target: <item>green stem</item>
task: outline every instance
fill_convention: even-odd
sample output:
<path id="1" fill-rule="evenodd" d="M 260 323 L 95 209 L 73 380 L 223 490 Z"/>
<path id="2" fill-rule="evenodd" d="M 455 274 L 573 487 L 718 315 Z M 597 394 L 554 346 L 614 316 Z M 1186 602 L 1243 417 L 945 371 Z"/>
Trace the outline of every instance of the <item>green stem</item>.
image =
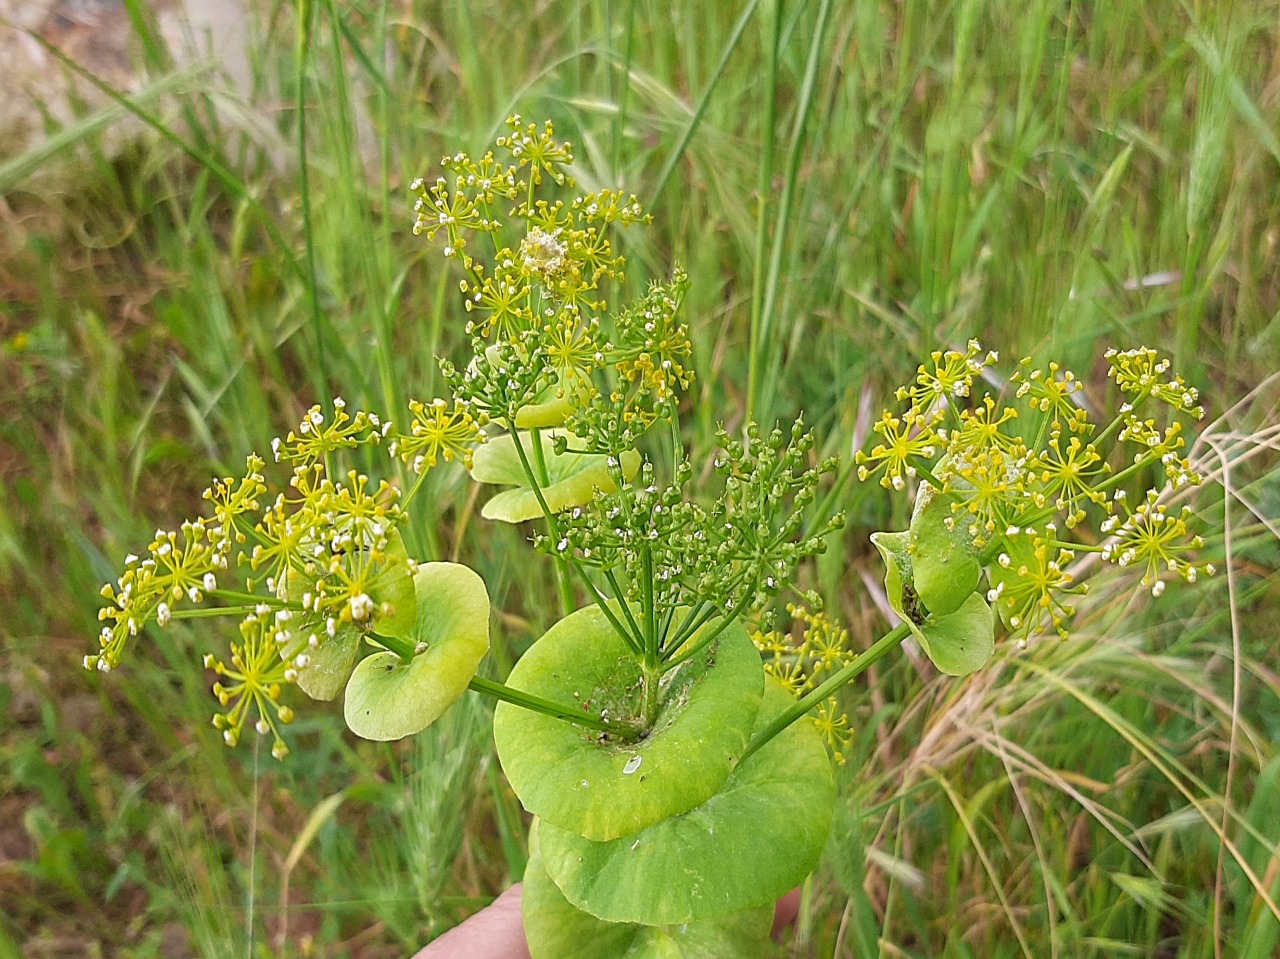
<path id="1" fill-rule="evenodd" d="M 406 663 L 410 662 L 417 653 L 417 645 L 409 640 L 396 637 L 391 637 L 374 634 L 368 638 L 395 653 Z"/>
<path id="2" fill-rule="evenodd" d="M 429 470 L 424 469 L 416 478 L 413 484 L 406 495 L 401 498 L 399 505 L 401 509 L 407 511 L 409 505 L 423 487 Z"/>
<path id="3" fill-rule="evenodd" d="M 681 625 L 674 640 L 663 652 L 664 659 L 670 660 L 691 637 L 715 615 L 717 611 L 714 606 L 704 601 L 699 605 L 696 617 L 691 614 Z"/>
<path id="4" fill-rule="evenodd" d="M 539 483 L 545 486 L 550 486 L 549 474 L 547 469 L 545 453 L 541 443 L 541 430 L 533 427 L 530 431 L 534 464 L 536 465 Z"/>
<path id="5" fill-rule="evenodd" d="M 752 272 L 752 294 L 749 319 L 748 385 L 746 414 L 748 421 L 757 418 L 759 380 L 762 372 L 762 356 L 765 345 L 763 339 L 766 280 L 766 265 L 769 234 L 768 201 L 773 194 L 773 182 L 776 132 L 775 127 L 778 93 L 778 68 L 783 18 L 780 0 L 776 0 L 771 9 L 771 21 L 767 36 L 764 88 L 764 113 L 761 126 L 756 204 L 756 231 Z"/>
<path id="6" fill-rule="evenodd" d="M 1113 432 L 1119 428 L 1124 418 L 1124 414 L 1117 414 L 1102 432 L 1090 442 L 1097 448 L 1102 448 Z M 1131 405 L 1130 413 L 1135 414 L 1145 398 L 1146 397 L 1137 397 Z"/>
<path id="7" fill-rule="evenodd" d="M 206 597 L 253 604 L 255 607 L 260 604 L 268 605 L 273 609 L 303 610 L 301 603 L 283 601 L 271 595 L 250 593 L 231 590 L 216 589 L 207 593 Z"/>
<path id="8" fill-rule="evenodd" d="M 518 690 L 501 683 L 476 676 L 468 683 L 471 690 L 505 702 L 584 727 L 624 735 L 637 735 L 643 730 L 638 724 L 622 721 L 612 721 L 584 712 L 581 707 L 570 707 Z"/>
<path id="9" fill-rule="evenodd" d="M 630 634 L 610 608 L 607 599 L 590 579 L 582 568 L 576 564 L 571 567 L 577 572 L 580 580 L 589 592 L 597 606 L 606 617 L 615 630 L 633 652 L 639 656 L 643 654 L 643 649 L 631 632 Z M 627 612 L 627 606 L 625 598 L 619 597 L 618 601 L 621 608 Z"/>
<path id="10" fill-rule="evenodd" d="M 712 631 L 684 653 L 669 661 L 668 669 L 673 669 L 697 655 L 719 636 L 724 630 L 737 621 L 739 615 L 733 614 L 723 619 Z"/>
<path id="11" fill-rule="evenodd" d="M 753 738 L 744 753 L 739 764 L 796 721 L 851 681 L 899 645 L 911 632 L 905 624 L 900 624 L 881 638 L 853 661 L 835 673 L 826 681 L 796 702 Z"/>
<path id="12" fill-rule="evenodd" d="M 652 552 L 647 542 L 642 545 L 641 552 L 643 574 L 642 587 L 642 599 L 644 607 L 645 625 L 645 652 L 646 664 L 650 666 L 655 665 L 658 660 L 656 618 L 656 613 L 654 600 Z"/>
<path id="13" fill-rule="evenodd" d="M 507 424 L 513 439 L 513 445 L 524 471 L 546 520 L 553 539 L 558 545 L 561 536 L 557 520 L 547 504 L 513 421 Z M 598 606 L 614 628 L 634 652 L 641 653 L 643 648 L 622 625 L 608 606 L 607 602 L 579 564 L 570 560 L 569 564 L 589 591 Z M 619 601 L 625 605 L 625 598 L 619 596 Z"/>
<path id="14" fill-rule="evenodd" d="M 664 658 L 668 657 L 688 635 L 690 625 L 698 616 L 702 614 L 708 604 L 703 600 L 698 600 L 697 604 L 688 608 L 687 612 L 681 621 L 670 644 L 663 649 Z"/>
<path id="15" fill-rule="evenodd" d="M 640 638 L 643 634 L 631 611 L 630 606 L 626 599 L 626 595 L 618 582 L 612 569 L 604 569 L 603 573 L 612 590 L 615 597 L 635 637 Z"/>
<path id="16" fill-rule="evenodd" d="M 676 608 L 674 605 L 669 605 L 667 609 L 658 632 L 656 647 L 660 659 L 662 650 L 667 638 L 670 634 L 670 630 L 675 616 Z"/>
<path id="17" fill-rule="evenodd" d="M 652 729 L 656 722 L 661 703 L 659 694 L 662 673 L 662 669 L 652 668 L 646 664 L 642 670 L 642 705 L 641 720 L 645 729 Z"/>
<path id="18" fill-rule="evenodd" d="M 1158 458 L 1151 453 L 1142 457 L 1141 459 L 1097 484 L 1095 490 L 1102 491 L 1114 488 L 1136 473 L 1154 464 Z"/>
<path id="19" fill-rule="evenodd" d="M 169 614 L 172 620 L 209 618 L 234 615 L 243 616 L 254 612 L 257 606 L 243 605 L 239 606 L 220 607 L 214 608 L 206 607 L 174 610 Z"/>
<path id="20" fill-rule="evenodd" d="M 557 556 L 554 563 L 554 569 L 557 591 L 560 601 L 562 615 L 567 615 L 576 609 L 576 601 L 573 595 L 568 568 L 565 560 Z M 541 431 L 535 428 L 530 431 L 534 463 L 536 467 L 539 484 L 543 486 L 549 486 L 550 482 L 545 453 L 541 440 Z"/>
<path id="21" fill-rule="evenodd" d="M 318 371 L 324 389 L 322 400 L 328 407 L 330 395 L 323 327 L 323 315 L 320 308 L 308 164 L 306 84 L 312 22 L 310 2 L 299 2 L 295 52 L 296 68 L 295 77 L 296 97 L 295 106 L 300 194 L 304 245 L 305 287 L 315 341 Z"/>
<path id="22" fill-rule="evenodd" d="M 938 492 L 942 492 L 944 488 L 943 483 L 935 477 L 929 468 L 920 461 L 913 457 L 910 466 L 915 470 L 918 477 L 924 480 Z"/>

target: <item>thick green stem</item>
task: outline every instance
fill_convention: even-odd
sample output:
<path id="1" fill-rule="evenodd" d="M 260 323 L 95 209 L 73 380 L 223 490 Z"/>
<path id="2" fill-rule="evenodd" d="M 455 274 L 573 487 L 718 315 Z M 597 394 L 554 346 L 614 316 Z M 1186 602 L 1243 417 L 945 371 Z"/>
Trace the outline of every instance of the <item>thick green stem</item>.
<path id="1" fill-rule="evenodd" d="M 660 696 L 660 684 L 663 670 L 659 668 L 651 668 L 646 665 L 642 671 L 642 706 L 641 721 L 643 726 L 646 730 L 652 728 L 656 722 L 661 703 Z"/>
<path id="2" fill-rule="evenodd" d="M 642 567 L 642 594 L 645 634 L 645 657 L 647 666 L 654 666 L 658 660 L 656 617 L 654 594 L 652 553 L 647 541 L 641 547 Z"/>
<path id="3" fill-rule="evenodd" d="M 565 706 L 513 688 L 504 684 L 476 676 L 471 679 L 469 686 L 471 690 L 514 705 L 577 725 L 596 730 L 614 733 L 624 736 L 636 736 L 644 729 L 640 725 L 623 721 L 610 721 L 583 711 L 582 707 Z"/>
<path id="4" fill-rule="evenodd" d="M 854 679 L 900 644 L 911 633 L 905 624 L 901 624 L 883 636 L 853 661 L 838 671 L 822 684 L 799 700 L 753 738 L 742 756 L 740 763 L 800 718 Z"/>

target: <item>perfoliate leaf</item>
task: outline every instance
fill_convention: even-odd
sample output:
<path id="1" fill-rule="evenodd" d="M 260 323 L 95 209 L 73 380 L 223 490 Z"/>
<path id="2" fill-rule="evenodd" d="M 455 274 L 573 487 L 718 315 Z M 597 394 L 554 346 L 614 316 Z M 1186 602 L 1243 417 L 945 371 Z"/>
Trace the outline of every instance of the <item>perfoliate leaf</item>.
<path id="1" fill-rule="evenodd" d="M 955 612 L 977 588 L 981 572 L 977 551 L 967 530 L 968 524 L 955 521 L 950 508 L 950 496 L 936 492 L 930 484 L 922 483 L 919 489 L 910 526 L 910 548 L 914 573 L 914 583 L 920 600 L 931 615 L 940 616 Z"/>
<path id="2" fill-rule="evenodd" d="M 417 588 L 415 576 L 411 571 L 410 561 L 400 533 L 394 528 L 388 535 L 386 552 L 387 559 L 370 590 L 370 597 L 374 603 L 370 629 L 375 633 L 393 638 L 407 635 L 417 621 Z"/>
<path id="3" fill-rule="evenodd" d="M 718 793 L 696 808 L 610 842 L 594 842 L 543 821 L 539 828 L 540 851 L 547 872 L 571 904 L 607 921 L 667 925 L 715 920 L 748 909 L 767 906 L 804 879 L 820 860 L 833 816 L 834 786 L 830 760 L 813 723 L 802 718 L 738 765 Z M 769 681 L 757 718 L 758 730 L 793 704 L 795 699 L 776 681 Z"/>
<path id="4" fill-rule="evenodd" d="M 612 493 L 616 488 L 608 468 L 606 455 L 577 453 L 570 451 L 583 443 L 577 437 L 559 430 L 547 430 L 537 434 L 547 472 L 547 482 L 542 488 L 543 497 L 553 513 L 589 502 L 597 488 Z M 512 434 L 505 434 L 488 441 L 475 452 L 471 472 L 475 481 L 516 487 L 496 495 L 482 508 L 482 515 L 488 519 L 514 523 L 541 517 L 542 509 L 524 471 Z M 629 478 L 635 475 L 640 463 L 640 455 L 634 451 L 626 451 L 619 460 L 624 473 Z M 531 467 L 537 469 L 532 434 L 521 431 L 518 437 Z M 555 454 L 554 441 L 557 435 L 565 435 L 570 449 L 559 455 Z"/>
<path id="5" fill-rule="evenodd" d="M 494 717 L 494 737 L 503 770 L 525 808 L 546 821 L 601 841 L 629 834 L 705 801 L 721 787 L 746 747 L 765 681 L 760 657 L 743 627 L 729 626 L 709 648 L 662 678 L 662 708 L 649 735 L 632 744 L 506 703 L 499 703 Z M 556 702 L 582 704 L 582 708 L 623 722 L 639 716 L 642 677 L 639 662 L 600 610 L 593 606 L 574 612 L 557 623 L 524 654 L 508 678 L 509 686 Z"/>
<path id="6" fill-rule="evenodd" d="M 885 586 L 890 604 L 907 625 L 935 666 L 943 673 L 958 676 L 967 675 L 982 667 L 994 654 L 994 622 L 992 612 L 984 597 L 973 591 L 954 612 L 941 616 L 931 615 L 921 601 L 915 586 L 913 560 L 910 550 L 910 536 L 908 532 L 891 533 L 877 532 L 870 537 L 881 553 L 886 566 Z"/>
<path id="7" fill-rule="evenodd" d="M 553 396 L 546 400 L 520 408 L 516 413 L 515 422 L 518 429 L 527 429 L 550 428 L 562 426 L 574 407 L 568 396 Z"/>
<path id="8" fill-rule="evenodd" d="M 711 921 L 660 926 L 606 922 L 574 907 L 548 876 L 541 857 L 539 843 L 539 822 L 535 819 L 530 836 L 530 856 L 524 876 L 522 904 L 526 937 L 533 959 L 562 959 L 567 956 L 587 959 L 755 959 L 769 952 L 769 939 L 774 913 L 773 903 Z"/>
<path id="9" fill-rule="evenodd" d="M 981 594 L 973 592 L 955 612 L 944 616 L 932 617 L 930 622 L 919 628 L 920 643 L 934 664 L 941 672 L 955 676 L 964 676 L 976 671 L 986 664 L 994 654 L 994 617 L 990 606 Z"/>
<path id="10" fill-rule="evenodd" d="M 567 386 L 561 381 L 546 390 L 535 403 L 523 407 L 516 411 L 515 422 L 516 428 L 522 430 L 562 427 L 576 407 L 571 390 L 581 393 L 581 386 Z"/>
<path id="11" fill-rule="evenodd" d="M 361 640 L 361 631 L 350 625 L 337 627 L 334 637 L 325 636 L 324 641 L 314 649 L 307 652 L 307 664 L 299 668 L 296 683 L 311 699 L 321 701 L 331 701 L 342 691 L 353 671 Z"/>
<path id="12" fill-rule="evenodd" d="M 414 579 L 409 570 L 409 559 L 399 531 L 394 529 L 388 533 L 384 560 L 376 564 L 370 579 L 369 597 L 373 602 L 373 612 L 365 624 L 337 622 L 332 637 L 323 618 L 303 612 L 294 624 L 294 633 L 303 636 L 314 633 L 319 643 L 304 650 L 306 665 L 298 668 L 297 685 L 312 699 L 326 701 L 334 699 L 346 684 L 355 666 L 361 639 L 369 630 L 392 637 L 401 635 L 411 627 L 416 617 L 416 593 Z M 291 567 L 286 574 L 286 594 L 291 601 L 298 602 L 307 594 L 315 592 L 317 579 Z"/>
<path id="13" fill-rule="evenodd" d="M 482 579 L 470 568 L 452 563 L 420 564 L 414 577 L 417 599 L 416 623 L 404 638 L 427 647 L 407 662 L 394 652 L 377 652 L 360 662 L 347 685 L 344 713 L 349 728 L 363 738 L 381 741 L 399 739 L 420 731 L 436 719 L 464 693 L 489 645 L 489 599 Z"/>

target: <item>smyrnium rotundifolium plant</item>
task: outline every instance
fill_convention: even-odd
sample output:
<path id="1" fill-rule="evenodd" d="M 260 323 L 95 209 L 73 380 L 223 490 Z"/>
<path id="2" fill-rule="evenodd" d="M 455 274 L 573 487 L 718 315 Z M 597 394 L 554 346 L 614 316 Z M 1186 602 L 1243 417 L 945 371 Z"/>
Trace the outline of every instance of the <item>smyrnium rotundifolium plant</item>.
<path id="1" fill-rule="evenodd" d="M 829 506 L 836 460 L 822 458 L 805 423 L 721 430 L 710 463 L 693 459 L 681 444 L 677 410 L 695 375 L 683 299 L 692 280 L 677 266 L 629 302 L 618 233 L 649 222 L 637 198 L 618 189 L 577 193 L 571 144 L 514 116 L 492 152 L 445 156 L 438 178 L 415 181 L 415 232 L 436 243 L 457 277 L 471 345 L 465 360 L 440 360 L 449 396 L 410 401 L 403 429 L 370 411 L 314 407 L 271 449 L 271 463 L 251 455 L 242 476 L 216 479 L 205 493 L 209 514 L 156 537 L 103 592 L 101 646 L 84 665 L 109 672 L 146 631 L 181 619 L 230 617 L 240 624 L 203 662 L 216 673 L 214 723 L 233 746 L 252 728 L 284 759 L 287 727 L 304 701 L 342 699 L 346 723 L 357 736 L 391 741 L 423 730 L 469 690 L 497 698 L 493 732 L 503 771 L 534 821 L 524 900 L 527 935 L 534 956 L 585 955 L 760 955 L 770 930 L 771 903 L 814 869 L 827 837 L 834 801 L 833 760 L 840 763 L 851 726 L 835 695 L 910 635 L 941 672 L 961 677 L 980 668 L 1006 639 L 1019 646 L 1046 632 L 1068 635 L 1074 606 L 1089 584 L 1076 578 L 1080 556 L 1131 569 L 1151 595 L 1203 573 L 1193 515 L 1171 499 L 1201 479 L 1185 455 L 1185 427 L 1202 415 L 1197 395 L 1150 349 L 1107 353 L 1119 410 L 1102 422 L 1072 372 L 1024 360 L 1003 383 L 997 355 L 978 346 L 932 354 L 875 425 L 871 448 L 856 455 L 857 476 L 914 499 L 909 528 L 871 536 L 886 562 L 886 592 L 900 623 L 859 651 L 803 571 L 844 522 Z M 552 564 L 562 616 L 518 661 L 504 683 L 477 675 L 489 644 L 490 601 L 483 580 L 465 564 L 416 561 L 400 531 L 425 501 L 423 479 L 435 469 L 460 469 L 496 489 L 481 510 L 492 522 L 533 523 L 532 543 Z M 375 449 L 386 455 L 387 479 L 349 468 Z"/>

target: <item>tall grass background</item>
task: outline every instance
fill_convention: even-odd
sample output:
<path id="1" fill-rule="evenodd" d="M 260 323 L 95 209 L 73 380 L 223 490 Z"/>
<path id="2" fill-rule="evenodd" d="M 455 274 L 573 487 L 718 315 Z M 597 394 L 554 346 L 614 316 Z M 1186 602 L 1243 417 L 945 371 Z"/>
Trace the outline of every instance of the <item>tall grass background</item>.
<path id="1" fill-rule="evenodd" d="M 285 765 L 252 746 L 227 751 L 213 729 L 200 626 L 152 633 L 119 672 L 100 680 L 78 666 L 94 642 L 97 589 L 151 533 L 199 512 L 198 492 L 330 395 L 394 415 L 439 388 L 435 359 L 464 346 L 457 280 L 433 247 L 411 236 L 408 183 L 455 149 L 483 151 L 510 112 L 552 120 L 576 146 L 581 183 L 635 191 L 656 217 L 627 247 L 635 289 L 679 260 L 694 280 L 686 305 L 700 373 L 681 423 L 695 456 L 711 450 L 716 427 L 806 415 L 832 453 L 859 449 L 882 402 L 928 352 L 977 336 L 1006 362 L 1027 353 L 1064 362 L 1106 403 L 1104 349 L 1156 345 L 1204 392 L 1211 412 L 1195 453 L 1214 481 L 1193 499 L 1223 574 L 1152 602 L 1101 570 L 1071 641 L 1042 640 L 963 683 L 939 677 L 917 656 L 876 668 L 846 699 L 856 726 L 833 840 L 786 949 L 794 956 L 1271 957 L 1280 941 L 1280 697 L 1276 637 L 1280 323 L 1280 3 L 749 0 L 740 4 L 420 2 L 264 3 L 254 12 L 251 91 L 243 95 L 208 63 L 173 62 L 142 0 L 128 0 L 140 86 L 124 94 L 81 74 L 79 115 L 24 151 L 0 153 L 0 476 L 0 902 L 0 956 L 404 956 L 490 899 L 523 869 L 525 824 L 492 756 L 485 704 L 471 701 L 415 740 L 385 747 L 352 739 L 333 708 L 303 710 Z M 466 477 L 441 469 L 430 480 L 431 509 L 409 537 L 418 557 L 462 558 L 483 574 L 496 606 L 494 669 L 499 673 L 557 616 L 552 579 L 531 565 L 522 533 L 482 523 Z M 852 522 L 814 571 L 864 647 L 884 628 L 886 612 L 867 532 L 905 519 L 904 506 L 851 482 L 846 469 L 830 494 Z"/>

